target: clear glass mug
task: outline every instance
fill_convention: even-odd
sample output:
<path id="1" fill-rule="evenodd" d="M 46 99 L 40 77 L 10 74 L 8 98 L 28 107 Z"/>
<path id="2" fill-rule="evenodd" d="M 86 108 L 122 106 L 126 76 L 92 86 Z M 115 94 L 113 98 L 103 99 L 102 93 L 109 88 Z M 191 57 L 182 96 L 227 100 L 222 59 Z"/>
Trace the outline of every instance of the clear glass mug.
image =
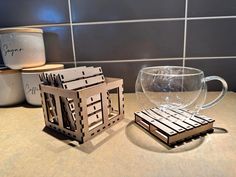
<path id="1" fill-rule="evenodd" d="M 227 85 L 226 81 L 222 78 L 218 76 L 214 76 L 204 77 L 204 73 L 200 70 L 195 68 L 176 66 L 156 66 L 152 67 L 147 67 L 140 70 L 136 81 L 135 90 L 138 101 L 143 109 L 151 108 L 155 107 L 159 107 L 159 109 L 170 109 L 178 111 L 179 110 L 187 110 L 191 113 L 190 116 L 193 116 L 199 112 L 200 110 L 208 108 L 216 104 L 223 98 L 227 91 Z M 207 85 L 206 83 L 214 80 L 220 81 L 222 84 L 222 90 L 218 97 L 212 101 L 208 103 L 204 104 L 206 99 L 207 89 Z"/>

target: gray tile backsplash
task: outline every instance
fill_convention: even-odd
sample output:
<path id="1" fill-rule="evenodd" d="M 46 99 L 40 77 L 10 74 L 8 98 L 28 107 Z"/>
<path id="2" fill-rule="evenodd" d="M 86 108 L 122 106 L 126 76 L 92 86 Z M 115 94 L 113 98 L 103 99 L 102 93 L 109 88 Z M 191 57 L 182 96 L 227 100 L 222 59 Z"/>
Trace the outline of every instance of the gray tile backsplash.
<path id="1" fill-rule="evenodd" d="M 229 59 L 223 58 L 221 59 L 202 59 L 190 60 L 186 60 L 186 66 L 198 68 L 204 71 L 205 76 L 210 76 L 214 75 L 219 76 L 225 79 L 228 84 L 229 90 L 236 90 L 236 78 L 235 80 L 236 70 L 235 68 L 236 64 L 236 58 Z M 209 90 L 221 90 L 222 87 L 219 81 L 210 81 L 207 85 Z"/>
<path id="2" fill-rule="evenodd" d="M 133 92 L 137 73 L 139 69 L 145 66 L 158 65 L 183 65 L 200 68 L 208 75 L 219 75 L 225 78 L 229 85 L 229 90 L 236 91 L 236 87 L 234 67 L 236 63 L 236 2 L 233 0 L 179 0 L 175 1 L 169 0 L 151 0 L 147 1 L 141 0 L 112 0 L 108 1 L 104 0 L 36 0 L 32 1 L 24 0 L 20 1 L 14 0 L 4 0 L 0 2 L 0 28 L 16 27 L 21 26 L 36 27 L 44 29 L 44 36 L 46 52 L 46 58 L 48 63 L 53 63 L 57 62 L 64 63 L 66 67 L 74 67 L 75 64 L 80 65 L 87 65 L 102 66 L 106 76 L 120 77 L 124 78 L 125 92 Z M 215 81 L 208 84 L 210 90 L 219 90 L 221 85 Z M 2 59 L 0 54 L 0 65 L 4 65 Z"/>
<path id="3" fill-rule="evenodd" d="M 73 22 L 82 22 L 116 20 L 144 19 L 163 18 L 171 18 L 184 17 L 185 0 L 179 0 L 175 1 L 171 0 L 147 0 L 149 1 L 141 0 L 118 0 L 120 1 L 114 0 L 89 0 L 91 1 L 85 0 L 71 0 L 72 6 L 72 12 Z"/>
<path id="4" fill-rule="evenodd" d="M 73 58 L 72 46 L 71 37 L 70 27 L 68 26 L 58 26 L 54 27 L 43 27 L 44 35 L 46 59 L 49 62 L 59 62 L 63 61 L 72 62 L 74 61 Z"/>
<path id="5" fill-rule="evenodd" d="M 188 16 L 191 17 L 198 17 L 215 16 L 231 16 L 236 15 L 236 1 L 234 0 L 188 0 Z"/>
<path id="6" fill-rule="evenodd" d="M 236 18 L 234 19 L 220 19 L 202 20 L 198 20 L 188 21 L 187 42 L 187 55 L 188 57 L 219 56 L 236 56 L 236 38 L 235 34 L 236 28 Z"/>
<path id="7" fill-rule="evenodd" d="M 1 0 L 0 5 L 0 27 L 8 27 L 19 26 L 32 25 L 45 24 L 64 23 L 68 23 L 69 21 L 68 2 L 65 0 L 32 0 L 34 1 L 28 0 Z"/>
<path id="8" fill-rule="evenodd" d="M 172 22 L 166 21 L 164 22 L 159 22 L 151 23 L 153 22 L 134 23 L 112 24 L 95 25 L 81 26 L 74 26 L 74 31 L 75 47 L 76 51 L 77 61 L 92 60 L 94 61 L 99 60 L 114 60 L 146 58 L 163 58 L 178 57 L 182 57 L 183 47 L 183 35 L 184 21 L 174 21 Z"/>

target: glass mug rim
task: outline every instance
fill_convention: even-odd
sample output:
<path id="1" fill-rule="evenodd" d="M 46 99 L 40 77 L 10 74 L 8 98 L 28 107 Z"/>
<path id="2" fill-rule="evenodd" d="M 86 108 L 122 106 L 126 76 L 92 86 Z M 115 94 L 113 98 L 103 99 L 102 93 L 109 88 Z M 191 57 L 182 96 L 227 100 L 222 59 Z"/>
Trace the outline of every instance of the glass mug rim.
<path id="1" fill-rule="evenodd" d="M 140 70 L 141 73 L 144 73 L 149 75 L 158 76 L 191 76 L 200 75 L 204 75 L 204 72 L 202 70 L 195 68 L 191 67 L 179 66 L 152 66 L 150 67 L 145 67 Z M 147 70 L 154 69 L 168 69 L 166 68 L 173 69 L 185 69 L 189 71 L 193 71 L 193 73 L 183 73 L 177 74 L 161 73 L 154 73 L 150 71 Z"/>

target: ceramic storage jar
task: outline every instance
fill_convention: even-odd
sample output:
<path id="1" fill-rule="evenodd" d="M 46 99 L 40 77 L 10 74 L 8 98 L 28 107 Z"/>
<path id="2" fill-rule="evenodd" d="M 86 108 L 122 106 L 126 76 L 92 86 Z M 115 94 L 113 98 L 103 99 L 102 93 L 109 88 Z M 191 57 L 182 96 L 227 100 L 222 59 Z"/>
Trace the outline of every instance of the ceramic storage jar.
<path id="1" fill-rule="evenodd" d="M 0 68 L 0 106 L 9 106 L 17 104 L 22 102 L 25 100 L 24 91 L 22 83 L 21 74 L 20 72 L 16 70 L 12 70 L 5 68 Z"/>
<path id="2" fill-rule="evenodd" d="M 49 71 L 63 69 L 64 67 L 64 65 L 60 64 L 49 64 L 39 67 L 30 68 L 24 69 L 22 71 L 22 78 L 24 90 L 25 95 L 26 99 L 27 102 L 32 105 L 39 106 L 41 105 L 40 91 L 39 88 L 40 80 L 39 75 L 44 72 Z"/>
<path id="3" fill-rule="evenodd" d="M 45 50 L 43 36 L 43 31 L 42 29 L 30 28 L 13 28 L 11 29 L 4 29 L 0 30 L 0 46 L 2 54 L 3 60 L 6 66 L 12 69 L 20 69 L 24 68 L 40 66 L 45 64 Z"/>

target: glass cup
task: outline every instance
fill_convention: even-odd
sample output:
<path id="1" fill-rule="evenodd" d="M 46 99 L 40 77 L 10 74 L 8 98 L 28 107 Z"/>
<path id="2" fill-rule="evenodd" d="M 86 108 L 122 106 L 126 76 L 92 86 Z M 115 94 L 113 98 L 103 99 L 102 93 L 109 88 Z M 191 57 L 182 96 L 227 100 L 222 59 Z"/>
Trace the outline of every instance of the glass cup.
<path id="1" fill-rule="evenodd" d="M 214 76 L 204 77 L 204 73 L 200 70 L 195 68 L 176 66 L 155 66 L 153 67 L 147 67 L 140 70 L 136 81 L 135 90 L 138 101 L 140 104 L 142 109 L 157 107 L 164 110 L 169 109 L 174 110 L 178 113 L 178 110 L 186 110 L 191 113 L 190 116 L 193 116 L 199 112 L 200 110 L 208 108 L 218 103 L 222 99 L 225 94 L 227 90 L 227 85 L 226 81 L 222 78 L 218 76 Z M 217 80 L 222 83 L 222 90 L 218 97 L 212 101 L 208 103 L 204 104 L 206 99 L 207 90 L 207 86 L 206 82 Z"/>

